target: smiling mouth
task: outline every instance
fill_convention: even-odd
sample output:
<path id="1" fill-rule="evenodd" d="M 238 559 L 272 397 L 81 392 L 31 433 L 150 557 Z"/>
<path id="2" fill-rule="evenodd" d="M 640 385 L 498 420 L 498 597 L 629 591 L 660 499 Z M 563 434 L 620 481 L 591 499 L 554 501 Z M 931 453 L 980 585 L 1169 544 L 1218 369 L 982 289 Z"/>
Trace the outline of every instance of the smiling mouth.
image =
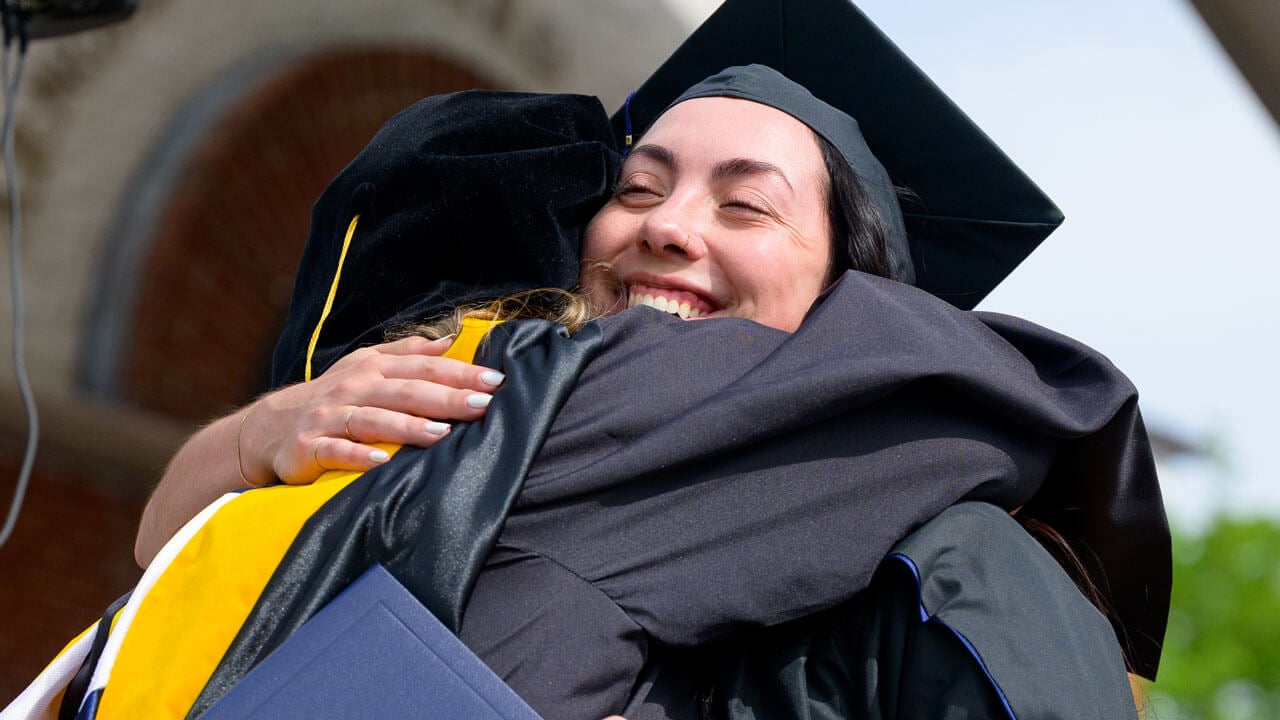
<path id="1" fill-rule="evenodd" d="M 656 296 L 647 294 L 643 295 L 629 295 L 627 303 L 628 308 L 642 305 L 655 308 L 661 311 L 676 315 L 684 319 L 690 319 L 699 317 L 703 315 L 703 311 L 691 308 L 689 302 L 679 302 L 660 295 Z"/>
<path id="2" fill-rule="evenodd" d="M 686 320 L 702 317 L 713 311 L 706 307 L 706 302 L 692 293 L 676 290 L 634 284 L 627 286 L 627 308 L 643 305 L 674 315 Z"/>

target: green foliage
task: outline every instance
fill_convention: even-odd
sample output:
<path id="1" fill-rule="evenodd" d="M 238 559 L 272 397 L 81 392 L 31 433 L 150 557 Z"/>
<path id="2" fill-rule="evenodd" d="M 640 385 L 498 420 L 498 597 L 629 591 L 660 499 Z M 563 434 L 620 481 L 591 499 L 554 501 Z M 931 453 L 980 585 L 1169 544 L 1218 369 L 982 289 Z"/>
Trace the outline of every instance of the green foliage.
<path id="1" fill-rule="evenodd" d="M 1280 717 L 1280 524 L 1269 520 L 1219 517 L 1201 535 L 1174 534 L 1174 583 L 1172 609 L 1158 682 L 1150 688 L 1153 712 L 1148 715 L 1159 720 L 1272 720 Z"/>

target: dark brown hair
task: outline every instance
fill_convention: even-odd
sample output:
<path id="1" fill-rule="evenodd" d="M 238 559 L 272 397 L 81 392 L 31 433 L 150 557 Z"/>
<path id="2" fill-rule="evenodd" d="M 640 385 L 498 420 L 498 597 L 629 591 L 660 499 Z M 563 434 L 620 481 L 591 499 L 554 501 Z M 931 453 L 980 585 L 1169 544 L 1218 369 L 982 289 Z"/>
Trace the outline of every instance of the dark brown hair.
<path id="1" fill-rule="evenodd" d="M 832 258 L 827 281 L 832 282 L 846 270 L 851 269 L 887 278 L 893 278 L 885 223 L 859 178 L 835 146 L 820 135 L 815 135 L 828 176 L 826 204 L 832 244 Z"/>

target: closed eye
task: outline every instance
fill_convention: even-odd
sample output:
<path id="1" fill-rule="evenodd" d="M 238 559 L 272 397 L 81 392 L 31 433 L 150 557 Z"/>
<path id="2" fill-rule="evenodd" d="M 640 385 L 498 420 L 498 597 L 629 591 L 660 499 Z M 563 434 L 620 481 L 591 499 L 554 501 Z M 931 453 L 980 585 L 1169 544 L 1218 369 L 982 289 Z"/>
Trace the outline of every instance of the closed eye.
<path id="1" fill-rule="evenodd" d="M 662 194 L 655 185 L 643 179 L 633 177 L 620 182 L 614 186 L 613 197 L 623 200 L 629 200 L 642 201 L 658 197 Z"/>
<path id="2" fill-rule="evenodd" d="M 734 209 L 736 211 L 762 215 L 773 215 L 774 213 L 771 207 L 756 198 L 739 196 L 731 196 L 724 201 L 723 207 Z"/>

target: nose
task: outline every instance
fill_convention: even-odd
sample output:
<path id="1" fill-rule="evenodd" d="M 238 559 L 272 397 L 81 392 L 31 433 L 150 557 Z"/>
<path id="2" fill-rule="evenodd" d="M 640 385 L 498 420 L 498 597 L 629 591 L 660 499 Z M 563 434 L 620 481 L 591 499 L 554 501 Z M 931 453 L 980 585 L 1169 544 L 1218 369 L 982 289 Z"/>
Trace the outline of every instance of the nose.
<path id="1" fill-rule="evenodd" d="M 661 207 L 653 210 L 642 225 L 638 240 L 644 249 L 657 256 L 681 257 L 690 260 L 696 260 L 706 256 L 706 246 L 703 240 L 701 229 L 695 214 L 688 208 L 669 200 Z"/>

